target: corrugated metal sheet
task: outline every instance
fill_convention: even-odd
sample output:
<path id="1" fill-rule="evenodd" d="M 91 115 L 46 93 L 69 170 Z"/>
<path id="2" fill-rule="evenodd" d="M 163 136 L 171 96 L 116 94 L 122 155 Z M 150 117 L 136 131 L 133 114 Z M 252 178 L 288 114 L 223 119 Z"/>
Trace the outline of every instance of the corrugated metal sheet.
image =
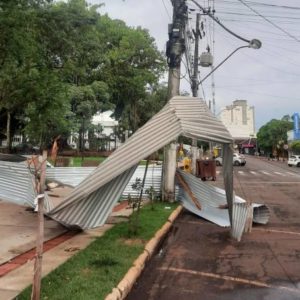
<path id="1" fill-rule="evenodd" d="M 162 171 L 162 167 L 163 166 L 159 165 L 150 164 L 148 167 L 143 193 L 143 197 L 146 196 L 145 191 L 151 187 L 152 186 L 157 194 L 158 195 L 162 194 L 161 193 L 161 185 Z M 144 174 L 145 170 L 145 166 L 143 165 L 139 165 L 138 167 L 131 178 L 122 194 L 122 198 L 127 198 L 128 194 L 132 196 L 139 196 L 139 192 L 136 192 L 138 191 L 132 189 L 132 184 L 134 184 L 136 180 L 136 178 L 140 178 L 142 181 Z"/>
<path id="2" fill-rule="evenodd" d="M 52 168 L 47 168 L 46 172 L 46 176 L 47 180 L 51 180 L 59 182 L 65 185 L 69 185 L 70 186 L 75 187 L 78 185 L 96 169 L 96 167 L 56 167 Z"/>
<path id="3" fill-rule="evenodd" d="M 59 167 L 57 168 L 48 168 L 46 175 L 48 180 L 53 180 L 59 182 L 63 184 L 68 185 L 75 187 L 79 184 L 88 176 L 95 170 L 95 167 Z M 162 165 L 150 164 L 148 170 L 146 178 L 144 187 L 144 191 L 148 190 L 152 185 L 157 194 L 161 194 Z M 132 184 L 135 183 L 136 178 L 144 179 L 143 178 L 145 170 L 145 165 L 139 165 L 130 179 L 122 194 L 122 197 L 125 198 L 130 194 L 134 196 L 140 195 L 137 191 L 132 189 Z"/>
<path id="4" fill-rule="evenodd" d="M 262 204 L 253 203 L 252 205 L 253 207 L 253 221 L 254 223 L 263 224 L 267 224 L 269 220 L 270 216 L 270 211 L 266 205 Z"/>
<path id="5" fill-rule="evenodd" d="M 232 138 L 225 126 L 210 112 L 205 102 L 201 99 L 189 97 L 173 97 L 164 108 L 128 139 L 126 143 L 119 148 L 93 171 L 86 179 L 82 181 L 64 201 L 64 202 L 49 213 L 50 216 L 62 220 L 67 220 L 73 224 L 80 224 L 84 228 L 89 228 L 91 223 L 87 222 L 89 225 L 77 221 L 83 219 L 86 211 L 82 209 L 70 210 L 73 206 L 88 206 L 92 210 L 96 210 L 100 207 L 106 212 L 98 215 L 102 219 L 92 224 L 99 224 L 103 223 L 110 213 L 112 205 L 116 201 L 114 195 L 117 192 L 110 186 L 117 185 L 116 178 L 123 183 L 124 180 L 123 175 L 141 160 L 173 141 L 180 135 L 191 136 L 202 140 L 219 142 L 228 144 L 232 143 Z M 107 192 L 104 197 L 96 191 L 103 189 L 107 184 Z M 98 195 L 96 202 L 94 197 L 90 195 Z M 90 200 L 91 204 L 87 204 Z"/>
<path id="6" fill-rule="evenodd" d="M 31 206 L 29 207 L 35 208 L 34 200 L 37 195 L 34 185 L 34 178 L 29 169 L 26 162 L 19 162 L 19 163 L 4 161 L 0 161 L 0 199 L 20 205 Z M 45 200 L 45 207 L 46 211 L 50 211 L 53 207 L 48 197 L 46 195 Z"/>
<path id="7" fill-rule="evenodd" d="M 208 182 L 204 182 L 194 176 L 179 169 L 177 171 L 184 180 L 197 199 L 201 207 L 201 210 L 198 209 L 186 191 L 179 185 L 178 200 L 180 200 L 185 208 L 197 215 L 206 219 L 222 227 L 229 227 L 230 225 L 229 210 L 223 208 L 227 203 L 226 194 L 224 190 L 217 187 L 211 186 Z M 250 218 L 256 223 L 265 224 L 268 222 L 270 214 L 269 209 L 264 204 L 250 204 L 240 197 L 235 196 L 233 201 L 232 222 L 232 236 L 238 240 L 240 240 L 245 227 L 246 222 L 250 212 L 253 212 L 253 217 Z"/>
<path id="8" fill-rule="evenodd" d="M 93 193 L 87 194 L 85 200 L 74 202 L 66 207 L 66 209 L 56 208 L 51 212 L 51 217 L 66 226 L 84 229 L 97 227 L 103 225 L 114 206 L 121 197 L 122 192 L 133 174 L 135 170 L 136 166 L 135 166 L 118 176 L 110 182 L 97 190 Z"/>
<path id="9" fill-rule="evenodd" d="M 218 207 L 226 205 L 226 195 L 224 190 L 220 189 L 200 180 L 191 174 L 190 174 L 178 169 L 177 172 L 179 172 L 195 196 L 198 200 L 202 208 L 201 210 L 197 209 L 197 208 L 191 200 L 187 193 L 179 186 L 178 200 L 182 202 L 182 204 L 185 208 L 203 218 L 223 227 L 229 227 L 230 223 L 228 209 L 221 209 Z"/>
<path id="10" fill-rule="evenodd" d="M 237 239 L 237 241 L 240 241 L 245 228 L 246 223 L 250 205 L 246 202 L 242 203 L 234 202 L 233 205 L 232 219 L 232 223 L 231 234 L 233 238 Z"/>

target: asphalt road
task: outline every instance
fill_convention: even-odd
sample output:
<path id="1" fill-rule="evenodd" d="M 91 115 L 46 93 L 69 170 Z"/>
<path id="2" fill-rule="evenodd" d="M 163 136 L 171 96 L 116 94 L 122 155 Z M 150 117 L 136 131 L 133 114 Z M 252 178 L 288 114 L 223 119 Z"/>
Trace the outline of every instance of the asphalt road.
<path id="1" fill-rule="evenodd" d="M 169 235 L 165 240 L 158 252 L 148 264 L 140 279 L 128 296 L 127 300 L 150 299 L 179 299 L 209 299 L 235 300 L 239 299 L 248 300 L 256 299 L 273 300 L 289 300 L 300 299 L 300 168 L 289 168 L 285 162 L 270 161 L 253 157 L 247 157 L 247 164 L 243 167 L 234 167 L 234 182 L 236 194 L 250 202 L 263 203 L 267 204 L 271 213 L 270 222 L 266 225 L 254 226 L 251 233 L 245 234 L 240 243 L 230 239 L 229 228 L 221 228 L 186 211 L 177 219 Z M 210 183 L 222 187 L 222 167 L 217 167 L 217 181 Z"/>

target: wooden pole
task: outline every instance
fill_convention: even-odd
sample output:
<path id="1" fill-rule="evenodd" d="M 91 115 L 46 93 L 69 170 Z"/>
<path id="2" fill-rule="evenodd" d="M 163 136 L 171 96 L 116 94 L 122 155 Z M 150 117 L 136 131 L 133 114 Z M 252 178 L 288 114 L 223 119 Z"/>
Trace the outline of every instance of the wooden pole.
<path id="1" fill-rule="evenodd" d="M 32 291 L 31 300 L 39 300 L 40 298 L 41 288 L 42 266 L 43 247 L 44 235 L 44 211 L 43 213 L 44 205 L 44 187 L 45 183 L 46 171 L 47 151 L 44 149 L 43 153 L 40 173 L 40 177 L 38 189 L 38 228 L 36 246 L 36 254 L 34 268 L 34 274 Z"/>

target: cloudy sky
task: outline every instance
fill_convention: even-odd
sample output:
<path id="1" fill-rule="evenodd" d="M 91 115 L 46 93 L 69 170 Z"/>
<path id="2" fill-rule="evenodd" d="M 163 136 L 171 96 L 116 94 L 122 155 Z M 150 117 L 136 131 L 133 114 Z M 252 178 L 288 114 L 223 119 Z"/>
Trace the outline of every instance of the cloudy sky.
<path id="1" fill-rule="evenodd" d="M 247 99 L 248 104 L 255 107 L 256 121 L 256 130 L 273 118 L 279 119 L 285 115 L 300 111 L 300 0 L 197 0 L 201 6 L 215 6 L 215 16 L 227 27 L 232 31 L 249 40 L 256 38 L 261 40 L 263 45 L 261 49 L 257 50 L 245 48 L 238 51 L 214 73 L 216 110 L 217 115 L 223 107 L 230 104 L 237 99 Z M 104 3 L 104 7 L 100 9 L 100 13 L 107 13 L 112 18 L 122 19 L 130 26 L 141 26 L 148 29 L 156 41 L 158 48 L 163 51 L 168 38 L 167 27 L 172 15 L 171 0 L 88 0 L 89 4 Z M 239 46 L 244 46 L 245 42 L 237 39 L 207 17 L 202 16 L 203 25 L 206 36 L 200 41 L 201 45 L 200 53 L 204 51 L 208 44 L 214 50 L 214 60 L 216 66 Z M 212 99 L 212 75 L 203 84 L 199 91 L 199 95 L 204 98 L 207 102 Z M 181 83 L 181 90 L 190 91 L 188 77 L 183 69 L 184 78 Z M 196 10 L 190 14 L 189 26 L 194 27 Z M 200 67 L 200 75 L 202 78 L 211 70 Z M 197 8 L 191 1 L 187 1 L 189 8 Z"/>

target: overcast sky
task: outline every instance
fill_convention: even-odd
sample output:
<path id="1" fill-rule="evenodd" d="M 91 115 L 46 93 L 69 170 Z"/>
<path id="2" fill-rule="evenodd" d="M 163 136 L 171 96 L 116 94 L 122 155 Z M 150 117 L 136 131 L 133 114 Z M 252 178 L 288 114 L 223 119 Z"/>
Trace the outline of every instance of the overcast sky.
<path id="1" fill-rule="evenodd" d="M 249 39 L 257 38 L 261 40 L 263 45 L 261 49 L 257 50 L 246 48 L 238 51 L 214 73 L 216 110 L 217 115 L 223 106 L 232 104 L 233 100 L 241 99 L 248 100 L 248 105 L 255 106 L 256 122 L 256 130 L 273 118 L 280 119 L 285 115 L 300 111 L 300 0 L 257 0 L 245 1 L 251 8 L 247 7 L 239 0 L 198 0 L 199 5 L 212 6 L 214 2 L 216 12 L 215 16 L 228 28 L 244 38 Z M 105 3 L 104 7 L 100 9 L 100 13 L 107 13 L 112 18 L 122 19 L 130 26 L 141 26 L 148 29 L 156 41 L 158 48 L 164 51 L 166 42 L 168 38 L 167 27 L 172 15 L 171 0 L 89 0 L 88 3 Z M 207 17 L 202 17 L 206 36 L 201 41 L 200 54 L 209 45 L 211 49 L 215 40 L 214 62 L 216 66 L 234 50 L 246 43 L 237 39 Z M 212 76 L 203 83 L 198 94 L 207 101 L 212 100 Z M 181 90 L 190 91 L 187 74 L 185 79 L 181 80 Z M 196 12 L 191 12 L 190 27 L 194 26 Z M 200 67 L 200 74 L 203 78 L 210 70 Z M 186 2 L 191 9 L 196 7 L 191 1 Z"/>

